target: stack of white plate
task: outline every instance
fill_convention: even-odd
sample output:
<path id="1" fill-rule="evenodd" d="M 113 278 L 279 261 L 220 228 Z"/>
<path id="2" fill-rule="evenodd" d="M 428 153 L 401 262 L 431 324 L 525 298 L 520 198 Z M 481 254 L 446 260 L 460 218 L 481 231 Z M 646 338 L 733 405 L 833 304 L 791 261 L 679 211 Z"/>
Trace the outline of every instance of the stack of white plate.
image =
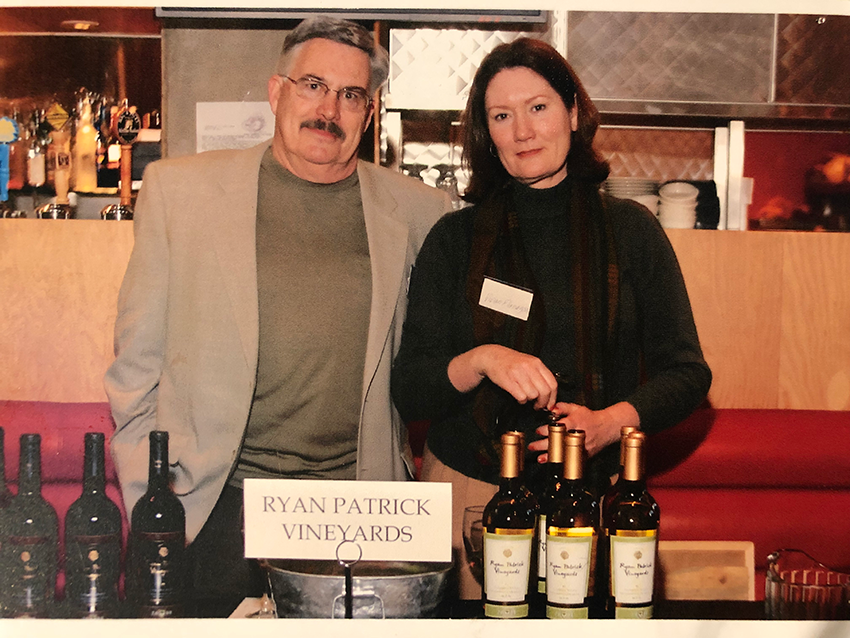
<path id="1" fill-rule="evenodd" d="M 658 207 L 658 220 L 664 228 L 693 228 L 696 221 L 696 213 L 697 199 L 699 192 L 696 186 L 686 182 L 670 182 L 659 188 L 660 201 Z"/>
<path id="2" fill-rule="evenodd" d="M 645 178 L 629 177 L 609 177 L 604 184 L 605 192 L 612 196 L 624 199 L 630 199 L 646 206 L 652 213 L 657 215 L 658 201 L 658 185 L 657 181 Z"/>

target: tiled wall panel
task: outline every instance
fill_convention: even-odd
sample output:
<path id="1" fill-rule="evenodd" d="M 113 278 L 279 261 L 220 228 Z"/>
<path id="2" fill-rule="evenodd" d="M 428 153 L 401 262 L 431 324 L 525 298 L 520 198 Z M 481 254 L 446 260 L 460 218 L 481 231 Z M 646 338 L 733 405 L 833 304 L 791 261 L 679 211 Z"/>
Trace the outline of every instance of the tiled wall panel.
<path id="1" fill-rule="evenodd" d="M 588 12 L 570 11 L 568 22 L 567 56 L 592 98 L 689 101 L 767 102 L 769 98 L 774 19 L 772 15 L 605 12 Z"/>
<path id="2" fill-rule="evenodd" d="M 778 17 L 777 32 L 776 102 L 812 104 L 850 104 L 850 23 L 850 16 L 830 16 L 782 15 Z"/>

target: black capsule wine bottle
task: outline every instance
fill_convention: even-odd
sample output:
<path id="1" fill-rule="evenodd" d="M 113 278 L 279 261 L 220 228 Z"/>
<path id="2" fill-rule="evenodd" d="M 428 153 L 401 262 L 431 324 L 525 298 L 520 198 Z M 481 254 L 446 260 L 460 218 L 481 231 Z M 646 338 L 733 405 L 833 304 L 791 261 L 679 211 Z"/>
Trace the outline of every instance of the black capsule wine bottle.
<path id="1" fill-rule="evenodd" d="M 29 617 L 44 618 L 50 616 L 54 603 L 58 553 L 58 520 L 54 507 L 43 498 L 41 491 L 41 437 L 37 434 L 25 434 L 20 437 L 20 455 L 18 493 L 3 511 L 0 529 L 0 590 L 2 613 L 5 617 Z"/>
<path id="2" fill-rule="evenodd" d="M 133 508 L 131 517 L 130 554 L 127 583 L 128 589 L 128 600 L 136 616 L 143 617 L 178 617 L 184 615 L 186 603 L 185 512 L 181 503 L 171 490 L 169 480 L 168 433 L 164 431 L 152 431 L 150 435 L 149 481 L 147 490 Z"/>
<path id="3" fill-rule="evenodd" d="M 624 465 L 619 489 L 612 497 L 603 520 L 604 541 L 607 546 L 609 570 L 608 595 L 606 610 L 607 617 L 624 618 L 651 618 L 653 611 L 653 593 L 660 511 L 656 502 L 647 490 L 644 473 L 644 449 L 645 435 L 641 432 L 631 432 L 625 440 Z"/>
<path id="4" fill-rule="evenodd" d="M 617 480 L 614 484 L 604 495 L 599 495 L 602 500 L 601 515 L 603 520 L 610 504 L 622 487 L 623 480 L 623 472 L 625 457 L 625 449 L 626 451 L 625 441 L 628 435 L 639 430 L 638 426 L 622 426 L 620 432 L 620 456 Z"/>
<path id="5" fill-rule="evenodd" d="M 519 432 L 508 432 L 501 436 L 501 476 L 499 490 L 485 507 L 482 520 L 484 533 L 484 581 L 483 592 L 485 617 L 494 618 L 523 618 L 529 615 L 529 578 L 532 572 L 532 552 L 538 509 L 537 500 L 525 486 L 522 479 L 524 451 L 524 436 Z"/>
<path id="6" fill-rule="evenodd" d="M 5 509 L 10 503 L 13 496 L 6 483 L 5 470 L 5 451 L 4 444 L 5 434 L 3 428 L 0 426 L 0 510 Z M 2 534 L 2 529 L 0 529 L 0 534 Z"/>
<path id="7" fill-rule="evenodd" d="M 564 437 L 566 426 L 559 423 L 553 423 L 548 426 L 548 457 L 542 489 L 536 494 L 539 506 L 537 533 L 537 592 L 545 600 L 546 584 L 547 519 L 562 484 L 564 465 Z"/>
<path id="8" fill-rule="evenodd" d="M 587 488 L 584 479 L 585 431 L 572 429 L 566 432 L 563 471 L 563 480 L 551 506 L 546 532 L 547 536 L 547 597 L 546 618 L 589 618 L 589 602 L 594 591 L 599 512 L 597 500 Z"/>
<path id="9" fill-rule="evenodd" d="M 65 606 L 70 616 L 91 618 L 117 616 L 122 532 L 121 512 L 105 493 L 104 435 L 100 433 L 86 433 L 84 439 L 83 494 L 70 506 L 65 519 Z"/>

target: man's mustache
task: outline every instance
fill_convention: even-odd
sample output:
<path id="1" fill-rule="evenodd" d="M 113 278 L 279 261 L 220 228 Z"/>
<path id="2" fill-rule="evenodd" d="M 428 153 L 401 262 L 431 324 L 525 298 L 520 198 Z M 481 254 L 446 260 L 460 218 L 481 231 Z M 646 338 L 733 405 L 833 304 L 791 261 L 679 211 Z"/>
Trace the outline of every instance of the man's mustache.
<path id="1" fill-rule="evenodd" d="M 327 131 L 343 141 L 346 137 L 345 133 L 338 124 L 320 119 L 316 119 L 303 122 L 300 126 L 300 128 L 306 128 Z"/>

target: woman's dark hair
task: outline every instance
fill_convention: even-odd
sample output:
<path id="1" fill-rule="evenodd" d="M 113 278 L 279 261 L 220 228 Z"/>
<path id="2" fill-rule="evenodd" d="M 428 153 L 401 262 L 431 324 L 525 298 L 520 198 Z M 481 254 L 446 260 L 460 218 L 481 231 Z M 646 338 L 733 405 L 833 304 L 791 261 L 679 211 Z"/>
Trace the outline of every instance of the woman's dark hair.
<path id="1" fill-rule="evenodd" d="M 502 70 L 520 67 L 528 68 L 544 78 L 560 96 L 568 110 L 577 107 L 578 128 L 571 134 L 571 144 L 567 159 L 567 174 L 582 180 L 599 183 L 608 177 L 609 165 L 593 148 L 593 140 L 599 124 L 599 114 L 570 65 L 552 46 L 540 40 L 528 38 L 521 38 L 501 45 L 491 51 L 481 63 L 473 80 L 463 119 L 463 165 L 470 173 L 470 181 L 463 198 L 474 203 L 482 201 L 511 178 L 497 156 L 489 133 L 485 103 L 485 93 L 492 79 Z"/>

